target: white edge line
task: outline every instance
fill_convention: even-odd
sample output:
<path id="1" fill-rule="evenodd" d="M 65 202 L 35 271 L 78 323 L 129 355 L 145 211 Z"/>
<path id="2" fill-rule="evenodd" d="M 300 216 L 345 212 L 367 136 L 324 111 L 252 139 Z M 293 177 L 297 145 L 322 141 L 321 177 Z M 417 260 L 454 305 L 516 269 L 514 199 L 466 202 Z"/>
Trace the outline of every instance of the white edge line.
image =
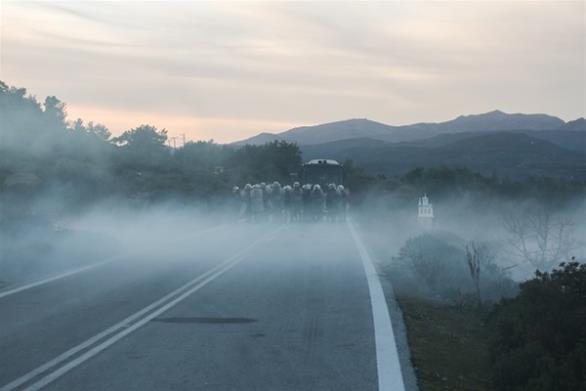
<path id="1" fill-rule="evenodd" d="M 120 255 L 104 261 L 82 267 L 60 274 L 22 285 L 13 288 L 7 287 L 6 290 L 0 290 L 0 299 L 32 288 L 58 280 L 102 266 L 118 260 L 141 254 L 135 251 L 126 254 Z M 226 224 L 221 224 L 211 228 L 200 231 L 192 235 L 186 236 L 170 243 L 175 244 L 201 234 L 208 233 L 220 228 Z"/>
<path id="2" fill-rule="evenodd" d="M 363 242 L 350 219 L 347 219 L 347 224 L 359 252 L 368 284 L 373 318 L 375 339 L 377 366 L 378 386 L 379 391 L 404 391 L 405 387 L 398 354 L 393 328 L 385 296 L 374 264 Z"/>
<path id="3" fill-rule="evenodd" d="M 0 391 L 11 391 L 24 384 L 66 360 L 72 356 L 89 347 L 105 337 L 122 328 L 126 328 L 124 330 L 69 363 L 44 377 L 32 386 L 25 389 L 29 390 L 37 384 L 78 360 L 82 357 L 86 358 L 49 381 L 43 384 L 43 386 L 47 384 L 101 351 L 127 334 L 127 330 L 135 330 L 149 321 L 139 321 L 128 328 L 129 324 L 183 291 L 184 291 L 194 284 L 200 282 L 197 286 L 188 291 L 189 293 L 181 295 L 181 300 L 174 299 L 171 303 L 176 303 L 168 307 L 169 303 L 161 308 L 169 309 L 190 294 L 200 289 L 208 283 L 234 266 L 242 260 L 245 253 L 262 241 L 271 240 L 283 227 L 276 230 L 264 235 L 236 254 L 230 257 L 226 260 L 158 300 L 118 323 L 101 332 L 24 375 L 5 385 L 0 387 Z M 87 354 L 115 338 L 124 332 L 122 336 L 91 355 L 86 357 Z M 150 319 L 152 314 L 142 319 Z M 160 313 L 156 310 L 154 317 Z M 134 326 L 140 323 L 140 326 L 134 327 Z"/>

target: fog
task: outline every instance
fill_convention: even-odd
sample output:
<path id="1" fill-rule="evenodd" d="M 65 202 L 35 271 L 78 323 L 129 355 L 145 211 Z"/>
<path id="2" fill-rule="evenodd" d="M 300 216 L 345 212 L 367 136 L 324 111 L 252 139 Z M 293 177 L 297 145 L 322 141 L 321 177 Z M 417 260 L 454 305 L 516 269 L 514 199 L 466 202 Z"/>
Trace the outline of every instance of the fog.
<path id="1" fill-rule="evenodd" d="M 95 204 L 82 211 L 71 213 L 66 212 L 66 208 L 55 200 L 42 199 L 41 203 L 32 207 L 30 215 L 25 216 L 8 226 L 4 226 L 0 234 L 0 242 L 3 250 L 0 255 L 0 274 L 4 284 L 31 279 L 101 262 L 139 258 L 144 261 L 154 261 L 156 254 L 169 253 L 202 231 L 222 224 L 226 221 L 220 215 L 213 218 L 204 215 L 200 208 L 170 203 L 144 208 L 138 208 L 111 201 Z"/>
<path id="2" fill-rule="evenodd" d="M 583 262 L 586 258 L 586 205 L 584 197 L 579 195 L 572 197 L 563 204 L 554 205 L 531 199 L 520 201 L 506 200 L 471 192 L 458 197 L 452 195 L 436 198 L 430 197 L 434 212 L 433 224 L 431 228 L 422 224 L 417 218 L 417 198 L 406 206 L 404 199 L 372 193 L 362 207 L 355 211 L 356 218 L 360 221 L 363 234 L 376 254 L 381 269 L 402 293 L 430 296 L 437 298 L 455 300 L 448 293 L 441 298 L 437 288 L 428 290 L 426 278 L 438 280 L 443 292 L 454 290 L 459 296 L 472 288 L 466 257 L 466 250 L 472 246 L 480 246 L 486 250 L 486 258 L 481 268 L 481 280 L 495 280 L 480 282 L 484 286 L 483 299 L 497 300 L 502 296 L 510 296 L 516 292 L 515 285 L 535 276 L 536 270 L 549 271 L 560 263 L 574 261 Z M 521 232 L 512 232 L 511 221 L 516 222 Z M 442 253 L 451 248 L 453 252 Z M 443 277 L 433 276 L 444 273 Z M 421 270 L 422 266 L 429 270 Z"/>
<path id="3" fill-rule="evenodd" d="M 219 257 L 229 243 L 234 248 L 245 248 L 257 234 L 285 226 L 296 232 L 280 243 L 284 259 L 300 251 L 300 240 L 307 240 L 317 244 L 331 245 L 326 251 L 335 252 L 346 223 L 340 218 L 335 224 L 324 220 L 292 222 L 275 215 L 255 221 L 247 221 L 240 205 L 234 203 L 227 194 L 218 196 L 219 201 L 214 205 L 181 199 L 139 203 L 117 198 L 110 198 L 69 210 L 59 192 L 53 191 L 44 196 L 38 196 L 22 216 L 5 221 L 0 232 L 0 278 L 3 288 L 93 265 L 100 265 L 112 262 L 142 262 L 149 265 L 168 265 L 188 259 L 194 263 Z M 535 217 L 540 207 L 535 201 L 512 202 L 476 195 L 435 199 L 429 194 L 434 210 L 433 227 L 424 227 L 417 219 L 417 199 L 406 201 L 393 196 L 374 193 L 364 198 L 361 203 L 349 206 L 348 217 L 354 220 L 381 270 L 391 270 L 395 278 L 402 278 L 395 268 L 410 268 L 409 263 L 399 261 L 401 250 L 409 240 L 426 235 L 439 238 L 463 253 L 469 243 L 482 243 L 490 248 L 492 260 L 506 278 L 519 282 L 533 276 L 537 267 L 522 256 L 514 247 L 514 236 L 507 228 L 507 218 L 517 212 L 519 216 Z M 564 248 L 556 254 L 558 262 L 549 262 L 545 270 L 572 258 L 583 261 L 585 257 L 586 205 L 583 198 L 578 197 L 556 208 L 549 205 L 552 242 L 558 220 L 568 223 L 564 237 Z M 539 245 L 534 233 L 527 231 L 527 245 L 535 251 Z M 465 267 L 465 259 L 458 255 L 452 261 L 460 267 Z"/>
<path id="4" fill-rule="evenodd" d="M 41 103 L 24 89 L 0 83 L 1 136 L 0 151 L 0 284 L 5 287 L 87 266 L 113 261 L 136 261 L 163 264 L 188 257 L 195 260 L 218 257 L 228 246 L 245 245 L 269 226 L 286 225 L 294 231 L 289 242 L 281 243 L 283 255 L 300 251 L 297 238 L 313 226 L 322 227 L 304 239 L 316 243 L 336 243 L 345 233 L 343 221 L 328 223 L 322 207 L 306 209 L 300 221 L 291 221 L 287 210 L 271 210 L 252 217 L 246 209 L 242 191 L 247 184 L 280 182 L 290 186 L 302 169 L 303 158 L 298 145 L 281 142 L 238 148 L 207 142 L 189 143 L 179 148 L 170 148 L 166 130 L 150 125 L 140 125 L 113 139 L 105 126 L 80 120 L 68 121 L 65 103 L 54 97 L 48 97 Z M 466 277 L 468 253 L 472 250 L 485 253 L 486 272 L 506 281 L 522 281 L 532 276 L 537 269 L 547 271 L 564 261 L 585 259 L 586 209 L 583 182 L 530 177 L 514 182 L 506 178 L 488 178 L 457 168 L 416 169 L 402 177 L 386 178 L 363 172 L 350 164 L 346 168 L 348 194 L 344 202 L 382 270 L 397 281 L 404 275 L 427 284 L 425 277 L 438 267 L 448 273 L 441 284 L 469 291 L 471 278 Z M 417 219 L 418 198 L 427 193 L 434 209 L 433 223 L 426 229 Z M 216 232 L 197 234 L 219 226 Z M 239 185 L 238 197 L 231 189 Z"/>

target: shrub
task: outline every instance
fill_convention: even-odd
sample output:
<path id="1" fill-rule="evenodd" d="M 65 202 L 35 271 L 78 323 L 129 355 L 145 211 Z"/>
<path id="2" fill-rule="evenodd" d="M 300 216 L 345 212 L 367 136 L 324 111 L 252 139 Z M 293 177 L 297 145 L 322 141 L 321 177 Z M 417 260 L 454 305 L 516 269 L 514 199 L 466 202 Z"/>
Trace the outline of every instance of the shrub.
<path id="1" fill-rule="evenodd" d="M 519 295 L 512 299 L 505 299 L 495 306 L 487 321 L 491 336 L 491 360 L 494 382 L 496 390 L 533 391 L 554 391 L 586 390 L 586 265 L 573 262 L 568 264 L 560 263 L 560 268 L 548 273 L 537 272 L 535 278 L 521 284 Z"/>
<path id="2" fill-rule="evenodd" d="M 385 271 L 392 280 L 396 289 L 410 294 L 447 301 L 461 305 L 475 301 L 476 291 L 466 260 L 465 241 L 454 234 L 443 232 L 436 232 L 421 235 L 408 240 L 400 250 L 398 254 L 387 267 Z M 494 301 L 506 296 L 510 296 L 516 293 L 516 284 L 510 280 L 492 260 L 489 259 L 481 265 L 480 284 L 481 296 L 484 301 Z"/>

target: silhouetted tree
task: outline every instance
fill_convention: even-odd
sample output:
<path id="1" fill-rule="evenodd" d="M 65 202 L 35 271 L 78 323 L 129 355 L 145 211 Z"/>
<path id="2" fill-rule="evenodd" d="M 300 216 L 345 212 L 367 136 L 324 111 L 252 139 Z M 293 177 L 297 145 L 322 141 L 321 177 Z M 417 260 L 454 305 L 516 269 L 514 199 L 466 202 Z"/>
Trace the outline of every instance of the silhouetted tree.
<path id="1" fill-rule="evenodd" d="M 528 263 L 535 268 L 544 271 L 548 271 L 562 259 L 567 258 L 574 244 L 572 231 L 573 223 L 570 219 L 556 214 L 550 208 L 538 203 L 532 203 L 528 205 L 522 205 L 511 210 L 507 210 L 503 216 L 503 225 L 509 235 L 509 246 L 512 251 L 513 255 Z"/>
<path id="2" fill-rule="evenodd" d="M 121 135 L 112 140 L 119 145 L 125 146 L 129 148 L 142 149 L 146 151 L 164 149 L 167 138 L 167 132 L 165 129 L 159 130 L 155 127 L 150 125 L 143 125 L 126 131 Z"/>
<path id="3" fill-rule="evenodd" d="M 111 132 L 110 131 L 105 125 L 99 123 L 95 123 L 92 121 L 90 121 L 87 126 L 87 132 L 96 136 L 104 140 L 109 140 L 111 136 Z"/>
<path id="4" fill-rule="evenodd" d="M 491 332 L 491 356 L 495 389 L 499 391 L 573 391 L 586 389 L 586 290 L 586 264 L 572 262 L 560 264 L 560 268 L 548 273 L 536 272 L 535 278 L 520 284 L 520 292 L 516 298 L 502 300 L 495 308 L 487 321 Z"/>
<path id="5" fill-rule="evenodd" d="M 466 261 L 474 285 L 478 306 L 482 306 L 481 285 L 481 275 L 488 265 L 493 263 L 494 258 L 487 245 L 486 244 L 473 241 L 471 241 L 465 245 Z"/>
<path id="6" fill-rule="evenodd" d="M 47 126 L 51 129 L 56 129 L 61 130 L 66 128 L 66 115 L 65 103 L 61 102 L 59 99 L 54 96 L 47 96 L 44 102 L 44 113 L 46 118 L 46 122 Z"/>
<path id="7" fill-rule="evenodd" d="M 104 124 L 95 123 L 91 120 L 86 126 L 81 118 L 79 118 L 71 123 L 70 127 L 74 132 L 81 133 L 85 133 L 97 136 L 100 139 L 107 141 L 112 136 L 109 130 Z"/>

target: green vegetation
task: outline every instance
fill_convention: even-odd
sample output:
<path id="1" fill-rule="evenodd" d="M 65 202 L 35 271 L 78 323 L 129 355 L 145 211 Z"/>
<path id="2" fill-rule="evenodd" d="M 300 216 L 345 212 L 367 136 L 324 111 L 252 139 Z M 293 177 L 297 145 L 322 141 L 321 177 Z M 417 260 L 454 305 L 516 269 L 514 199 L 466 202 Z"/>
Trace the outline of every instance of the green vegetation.
<path id="1" fill-rule="evenodd" d="M 375 176 L 371 175 L 362 168 L 358 167 L 351 161 L 345 161 L 347 180 L 351 188 L 358 192 L 357 201 L 366 201 L 370 202 L 375 198 L 386 203 L 388 208 L 401 209 L 412 202 L 424 193 L 433 194 L 434 202 L 457 198 L 475 197 L 488 203 L 487 206 L 504 201 L 534 200 L 541 203 L 554 204 L 559 207 L 575 201 L 579 197 L 586 195 L 586 181 L 537 176 L 530 176 L 520 179 L 513 179 L 494 175 L 486 176 L 473 172 L 466 168 L 453 168 L 442 166 L 427 168 L 418 167 L 401 176 L 389 177 L 381 175 Z"/>
<path id="2" fill-rule="evenodd" d="M 420 235 L 408 240 L 384 270 L 385 274 L 392 282 L 398 301 L 403 313 L 413 363 L 421 390 L 490 390 L 490 368 L 488 336 L 484 320 L 487 308 L 502 297 L 514 296 L 517 291 L 516 285 L 495 263 L 491 247 L 484 243 L 467 242 L 453 233 L 437 232 Z"/>
<path id="3" fill-rule="evenodd" d="M 393 276 L 393 284 L 399 292 L 405 292 L 423 298 L 430 298 L 461 306 L 474 305 L 481 306 L 486 303 L 491 303 L 503 297 L 513 296 L 517 291 L 516 285 L 494 261 L 491 248 L 485 243 L 466 242 L 455 234 L 441 232 L 420 235 L 407 241 L 398 254 L 385 268 L 385 273 L 389 276 Z M 476 249 L 476 255 L 474 259 L 475 267 L 470 268 L 471 248 Z"/>
<path id="4" fill-rule="evenodd" d="M 109 130 L 103 125 L 90 122 L 86 124 L 80 119 L 68 124 L 65 104 L 54 97 L 47 97 L 42 104 L 34 97 L 27 94 L 26 89 L 11 87 L 0 81 L 0 124 L 2 137 L 0 147 L 0 195 L 5 203 L 15 206 L 1 211 L 4 216 L 30 214 L 30 206 L 49 195 L 61 201 L 69 211 L 100 199 L 115 197 L 139 202 L 171 198 L 197 201 L 210 204 L 227 194 L 234 184 L 241 185 L 250 181 L 288 180 L 290 173 L 299 171 L 301 166 L 301 153 L 296 145 L 283 142 L 275 142 L 260 146 L 233 148 L 209 141 L 191 142 L 178 149 L 167 147 L 167 131 L 151 125 L 142 125 L 127 131 L 118 137 L 111 138 Z"/>
<path id="5" fill-rule="evenodd" d="M 541 130 L 531 129 L 531 123 L 508 122 L 510 127 L 504 124 L 512 119 L 510 115 L 503 113 L 503 119 L 494 118 L 467 124 L 461 127 L 445 126 L 437 136 L 433 137 L 434 132 L 420 132 L 421 128 L 403 129 L 392 128 L 369 135 L 369 123 L 361 123 L 347 139 L 317 144 L 304 142 L 305 135 L 311 133 L 306 130 L 298 137 L 291 137 L 290 133 L 285 134 L 290 139 L 299 140 L 305 157 L 312 158 L 326 156 L 339 160 L 351 159 L 371 173 L 389 176 L 402 176 L 417 166 L 427 168 L 445 166 L 452 168 L 464 167 L 488 176 L 494 173 L 499 175 L 522 179 L 530 175 L 586 180 L 586 127 L 580 127 L 580 121 L 576 122 L 575 130 L 565 130 L 565 124 L 560 128 L 561 121 L 547 125 Z M 343 129 L 338 127 L 330 129 L 330 135 L 337 136 L 336 129 L 343 133 Z M 491 125 L 506 126 L 498 131 Z M 400 133 L 406 131 L 406 138 L 398 137 Z M 322 128 L 316 128 L 315 132 L 326 131 Z"/>
<path id="6" fill-rule="evenodd" d="M 495 306 L 487 321 L 491 336 L 490 345 L 492 373 L 494 381 L 494 388 L 499 391 L 569 391 L 586 389 L 586 265 L 573 262 L 566 264 L 561 263 L 560 268 L 549 273 L 537 272 L 535 278 L 520 284 L 520 294 L 514 298 L 504 300 Z"/>
<path id="7" fill-rule="evenodd" d="M 434 274 L 438 274 L 437 267 L 421 275 L 421 285 L 428 287 L 422 290 L 406 283 L 403 276 L 394 272 L 386 274 L 394 284 L 397 298 L 404 315 L 413 364 L 422 390 L 566 391 L 586 389 L 586 280 L 586 265 L 573 262 L 547 273 L 537 272 L 535 277 L 519 285 L 519 293 L 512 297 L 502 299 L 498 302 L 484 301 L 480 308 L 471 301 L 460 301 L 439 296 L 437 290 L 428 289 L 436 285 L 424 280 Z M 414 246 L 411 241 L 402 252 L 406 252 Z M 428 245 L 428 249 L 438 250 L 438 246 L 432 246 Z"/>
<path id="8" fill-rule="evenodd" d="M 481 391 L 490 389 L 490 372 L 488 348 L 488 341 L 482 315 L 479 311 L 470 307 L 464 308 L 455 305 L 414 296 L 407 294 L 398 294 L 397 298 L 403 314 L 408 333 L 408 339 L 413 365 L 415 369 L 421 391 L 449 390 L 460 391 Z"/>

